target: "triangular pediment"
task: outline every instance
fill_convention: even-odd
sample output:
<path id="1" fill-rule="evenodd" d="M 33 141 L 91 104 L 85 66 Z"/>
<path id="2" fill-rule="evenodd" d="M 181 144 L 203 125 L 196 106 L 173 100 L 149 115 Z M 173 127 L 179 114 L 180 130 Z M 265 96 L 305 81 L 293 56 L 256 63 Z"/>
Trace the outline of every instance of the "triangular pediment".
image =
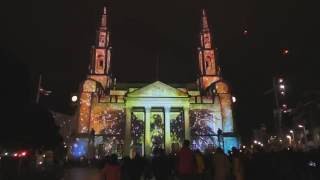
<path id="1" fill-rule="evenodd" d="M 159 81 L 157 81 L 148 85 L 138 89 L 132 92 L 127 95 L 129 97 L 188 97 L 188 94 L 180 90 L 170 86 L 166 84 Z"/>

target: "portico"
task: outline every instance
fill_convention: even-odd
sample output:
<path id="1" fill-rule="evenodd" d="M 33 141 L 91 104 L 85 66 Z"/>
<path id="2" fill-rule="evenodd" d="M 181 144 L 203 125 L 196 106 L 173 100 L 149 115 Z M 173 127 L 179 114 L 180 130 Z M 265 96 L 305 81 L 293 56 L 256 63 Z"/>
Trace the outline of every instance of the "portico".
<path id="1" fill-rule="evenodd" d="M 142 132 L 139 138 L 143 139 L 140 143 L 142 153 L 147 155 L 151 153 L 152 149 L 156 146 L 163 148 L 168 152 L 170 152 L 172 143 L 186 139 L 190 139 L 189 104 L 189 97 L 187 93 L 171 87 L 159 81 L 156 82 L 142 88 L 134 90 L 128 93 L 126 99 L 126 115 L 125 138 L 124 142 L 125 144 L 125 153 L 129 155 L 130 148 L 137 145 L 133 138 L 137 138 L 133 127 L 135 127 L 133 120 L 138 119 L 131 116 L 140 116 L 138 121 L 143 121 L 143 134 Z M 173 122 L 171 122 L 176 113 L 177 116 L 182 115 L 183 131 L 184 136 L 177 139 L 172 140 L 173 134 L 177 134 L 172 128 Z"/>

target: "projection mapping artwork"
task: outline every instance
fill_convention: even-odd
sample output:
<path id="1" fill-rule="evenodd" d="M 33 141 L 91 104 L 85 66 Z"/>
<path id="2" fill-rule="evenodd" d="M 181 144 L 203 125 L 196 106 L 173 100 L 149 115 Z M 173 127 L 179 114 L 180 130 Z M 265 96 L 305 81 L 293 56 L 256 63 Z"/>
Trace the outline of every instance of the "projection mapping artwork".
<path id="1" fill-rule="evenodd" d="M 132 143 L 135 145 L 142 147 L 144 146 L 144 133 L 145 125 L 144 118 L 145 120 L 144 113 L 145 112 L 133 112 L 131 115 L 131 131 Z"/>
<path id="2" fill-rule="evenodd" d="M 164 116 L 163 112 L 151 112 L 150 127 L 151 141 L 152 145 L 152 149 L 157 148 L 164 148 Z"/>
<path id="3" fill-rule="evenodd" d="M 77 156 L 90 155 L 89 151 L 102 156 L 112 153 L 118 153 L 124 155 L 130 155 L 132 145 L 142 149 L 143 154 L 149 156 L 155 147 L 164 148 L 168 152 L 172 151 L 170 145 L 175 144 L 181 144 L 185 138 L 190 139 L 194 149 L 196 148 L 202 150 L 208 147 L 218 145 L 216 135 L 217 129 L 222 128 L 223 132 L 228 132 L 228 137 L 224 137 L 224 147 L 229 148 L 237 143 L 237 138 L 234 132 L 232 110 L 231 92 L 228 85 L 221 76 L 219 65 L 216 61 L 216 51 L 212 44 L 214 40 L 208 23 L 208 19 L 204 9 L 201 18 L 201 29 L 199 35 L 199 42 L 197 62 L 198 70 L 199 74 L 196 82 L 187 83 L 187 84 L 174 83 L 170 85 L 159 81 L 156 81 L 150 84 L 142 83 L 118 83 L 112 74 L 110 69 L 111 59 L 111 48 L 109 40 L 109 30 L 107 26 L 108 15 L 105 7 L 101 19 L 101 23 L 96 35 L 97 41 L 92 47 L 91 61 L 86 79 L 83 83 L 79 93 L 79 100 L 76 126 L 77 130 L 76 139 L 72 145 L 72 155 Z M 86 137 L 92 128 L 96 131 L 96 142 L 92 145 L 93 151 L 86 141 Z M 212 98 L 212 94 L 204 93 L 213 83 L 216 83 L 215 91 L 214 93 L 219 99 Z M 126 115 L 131 116 L 131 122 L 126 121 Z"/>
<path id="4" fill-rule="evenodd" d="M 100 108 L 96 108 L 93 110 L 92 121 L 91 127 L 94 128 L 97 134 L 102 134 L 112 136 L 116 136 L 123 139 L 124 133 L 125 119 L 125 115 L 124 110 L 110 109 L 102 109 L 105 107 L 103 106 Z"/>
<path id="5" fill-rule="evenodd" d="M 214 120 L 213 111 L 212 111 L 205 109 L 199 109 L 195 110 L 191 110 L 190 113 L 190 122 L 192 142 L 192 145 L 194 149 L 198 149 L 203 150 L 209 146 L 214 146 L 218 145 L 216 134 L 214 131 L 214 124 L 215 124 Z"/>
<path id="6" fill-rule="evenodd" d="M 185 134 L 184 129 L 184 123 L 183 112 L 170 112 L 170 132 L 171 142 L 174 143 L 180 143 L 178 144 L 182 145 L 184 138 Z"/>

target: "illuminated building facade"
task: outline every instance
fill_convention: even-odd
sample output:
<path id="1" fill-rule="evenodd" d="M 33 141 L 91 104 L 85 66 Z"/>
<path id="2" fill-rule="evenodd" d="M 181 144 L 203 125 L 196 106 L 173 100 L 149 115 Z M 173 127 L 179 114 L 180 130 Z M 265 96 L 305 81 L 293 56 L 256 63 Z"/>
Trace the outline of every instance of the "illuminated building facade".
<path id="1" fill-rule="evenodd" d="M 128 155 L 132 146 L 142 154 L 147 155 L 151 153 L 153 148 L 158 147 L 164 148 L 167 152 L 171 151 L 172 144 L 181 144 L 186 139 L 191 140 L 193 148 L 205 149 L 209 146 L 222 146 L 226 149 L 230 149 L 233 146 L 237 146 L 237 139 L 234 134 L 234 122 L 232 112 L 232 99 L 229 86 L 222 78 L 219 73 L 219 67 L 216 63 L 215 55 L 215 51 L 212 44 L 212 38 L 205 11 L 202 12 L 202 22 L 200 36 L 200 45 L 198 49 L 198 53 L 199 75 L 196 83 L 184 84 L 167 84 L 157 81 L 150 84 L 118 83 L 111 79 L 110 72 L 111 49 L 109 41 L 109 30 L 107 26 L 108 18 L 106 8 L 102 15 L 101 24 L 97 32 L 97 40 L 95 45 L 92 49 L 92 60 L 89 69 L 89 73 L 86 80 L 81 84 L 79 110 L 77 125 L 78 142 L 77 146 L 82 143 L 79 140 L 87 138 L 93 128 L 96 134 L 94 144 L 95 148 L 98 153 L 105 153 L 116 152 Z M 221 129 L 224 133 L 223 141 L 218 141 L 217 134 L 217 129 Z"/>

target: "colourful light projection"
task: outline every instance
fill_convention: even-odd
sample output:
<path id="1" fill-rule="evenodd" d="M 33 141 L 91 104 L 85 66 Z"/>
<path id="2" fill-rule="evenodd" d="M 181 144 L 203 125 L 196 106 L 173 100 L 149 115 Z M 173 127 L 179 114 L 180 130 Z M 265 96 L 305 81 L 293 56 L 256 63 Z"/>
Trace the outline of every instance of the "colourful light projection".
<path id="1" fill-rule="evenodd" d="M 229 88 L 227 84 L 221 81 L 219 82 L 217 82 L 215 86 L 216 86 L 217 93 L 229 93 Z"/>
<path id="2" fill-rule="evenodd" d="M 89 75 L 88 78 L 93 79 L 96 81 L 100 82 L 103 87 L 105 88 L 107 84 L 107 81 L 108 77 L 103 75 Z"/>
<path id="3" fill-rule="evenodd" d="M 204 50 L 204 57 L 205 69 L 206 75 L 216 75 L 215 65 L 214 52 L 213 50 Z"/>
<path id="4" fill-rule="evenodd" d="M 96 90 L 96 82 L 92 80 L 86 80 L 83 85 L 83 92 L 95 92 Z"/>
<path id="5" fill-rule="evenodd" d="M 92 115 L 91 119 L 90 128 L 94 128 L 97 134 L 102 134 L 110 136 L 114 136 L 118 138 L 119 139 L 123 139 L 124 137 L 125 117 L 125 111 L 122 109 L 114 109 L 110 107 L 107 107 L 106 104 L 95 104 L 95 105 L 92 111 Z"/>
<path id="6" fill-rule="evenodd" d="M 133 112 L 131 116 L 131 133 L 132 141 L 135 146 L 140 146 L 141 148 L 144 147 L 144 137 L 145 121 L 144 123 L 145 116 L 144 112 Z"/>
<path id="7" fill-rule="evenodd" d="M 164 148 L 164 116 L 163 112 L 151 112 L 150 127 L 151 141 L 152 145 L 151 147 L 152 151 L 154 148 Z"/>
<path id="8" fill-rule="evenodd" d="M 230 94 L 219 94 L 219 96 L 221 104 L 221 111 L 223 122 L 223 131 L 226 132 L 233 132 L 233 123 L 232 106 L 232 98 Z"/>
<path id="9" fill-rule="evenodd" d="M 214 131 L 214 124 L 215 124 L 214 120 L 213 111 L 206 109 L 193 109 L 195 110 L 190 110 L 190 118 L 191 132 L 192 142 L 193 148 L 203 150 L 213 145 L 215 146 L 217 143 L 217 138 L 215 137 L 216 133 Z"/>
<path id="10" fill-rule="evenodd" d="M 82 133 L 88 133 L 89 129 L 90 114 L 91 108 L 91 97 L 92 97 L 91 93 L 81 93 L 80 102 L 80 110 L 79 127 L 79 132 Z"/>
<path id="11" fill-rule="evenodd" d="M 183 112 L 170 112 L 170 132 L 171 142 L 173 143 L 177 143 L 181 145 L 183 144 L 184 136 L 185 138 L 184 123 Z"/>
<path id="12" fill-rule="evenodd" d="M 86 155 L 87 153 L 87 147 L 88 143 L 87 139 L 84 139 L 76 138 L 76 140 L 74 144 L 73 144 L 71 148 L 71 152 L 74 157 L 81 157 Z"/>
<path id="13" fill-rule="evenodd" d="M 96 57 L 95 72 L 97 74 L 104 74 L 105 67 L 105 63 L 106 51 L 105 49 L 96 49 Z"/>
<path id="14" fill-rule="evenodd" d="M 108 136 L 104 138 L 103 141 L 102 147 L 103 149 L 102 151 L 104 155 L 110 155 L 114 153 L 119 155 L 120 157 L 123 153 L 124 140 L 123 139 L 119 139 L 115 136 Z"/>
<path id="15" fill-rule="evenodd" d="M 213 83 L 219 80 L 221 78 L 217 76 L 203 76 L 203 78 L 202 76 L 200 80 L 202 85 L 202 86 L 204 89 L 208 87 Z"/>

